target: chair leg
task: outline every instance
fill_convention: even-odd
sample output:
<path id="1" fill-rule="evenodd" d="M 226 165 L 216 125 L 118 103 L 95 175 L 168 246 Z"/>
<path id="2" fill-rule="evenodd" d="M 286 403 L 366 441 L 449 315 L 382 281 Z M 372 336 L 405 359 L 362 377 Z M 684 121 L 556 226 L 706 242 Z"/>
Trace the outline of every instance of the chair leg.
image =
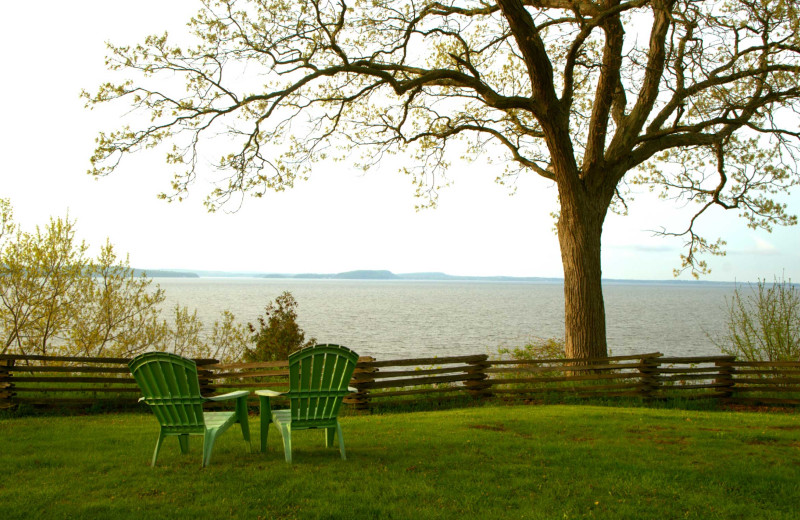
<path id="1" fill-rule="evenodd" d="M 165 436 L 162 430 L 159 434 L 159 437 L 156 445 L 151 463 L 151 467 L 155 467 L 156 462 L 157 460 L 161 445 L 165 437 Z"/>
<path id="2" fill-rule="evenodd" d="M 339 449 L 342 460 L 346 460 L 345 449 L 342 432 L 341 428 L 337 420 L 336 428 L 339 444 Z"/>
<path id="3" fill-rule="evenodd" d="M 336 432 L 335 428 L 325 428 L 326 436 L 326 441 L 325 445 L 327 449 L 333 446 L 334 440 L 334 439 Z"/>
<path id="4" fill-rule="evenodd" d="M 260 406 L 259 410 L 260 414 L 260 424 L 261 428 L 260 435 L 260 449 L 262 453 L 265 453 L 267 449 L 267 444 L 269 429 L 269 425 L 272 421 L 271 416 L 270 402 L 269 397 L 260 396 Z"/>
<path id="5" fill-rule="evenodd" d="M 284 424 L 280 424 L 280 431 L 282 438 L 284 447 L 285 459 L 287 463 L 292 464 L 292 456 L 291 433 L 291 429 L 290 425 Z"/>
<path id="6" fill-rule="evenodd" d="M 206 467 L 210 464 L 210 460 L 216 436 L 210 432 L 212 431 L 206 430 L 204 437 L 203 450 L 203 454 L 202 467 Z"/>
<path id="7" fill-rule="evenodd" d="M 262 414 L 261 417 L 260 448 L 262 453 L 265 453 L 267 450 L 267 445 L 269 429 L 270 420 Z"/>
<path id="8" fill-rule="evenodd" d="M 190 435 L 187 434 L 183 435 L 179 435 L 178 438 L 180 446 L 181 452 L 183 454 L 187 454 L 189 450 L 189 436 Z"/>
<path id="9" fill-rule="evenodd" d="M 252 449 L 250 439 L 249 422 L 246 397 L 236 400 L 236 408 L 237 420 L 240 424 L 243 436 L 247 446 L 247 452 L 251 453 Z"/>

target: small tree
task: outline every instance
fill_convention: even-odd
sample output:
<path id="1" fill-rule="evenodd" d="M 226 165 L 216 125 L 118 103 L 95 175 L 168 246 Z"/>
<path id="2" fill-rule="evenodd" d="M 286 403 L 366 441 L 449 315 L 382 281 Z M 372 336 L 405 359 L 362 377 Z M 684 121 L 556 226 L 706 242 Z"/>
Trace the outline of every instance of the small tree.
<path id="1" fill-rule="evenodd" d="M 13 221 L 13 208 L 7 199 L 0 200 L 0 354 L 54 354 L 127 357 L 148 350 L 170 351 L 184 356 L 212 358 L 227 362 L 240 360 L 248 339 L 248 329 L 228 311 L 223 311 L 221 319 L 214 322 L 211 332 L 205 335 L 202 320 L 185 306 L 176 305 L 171 323 L 161 318 L 161 306 L 165 299 L 164 291 L 145 275 L 137 276 L 127 257 L 119 258 L 108 240 L 95 259 L 86 256 L 88 245 L 75 239 L 75 222 L 67 218 L 51 219 L 48 225 L 31 233 L 22 231 Z"/>
<path id="2" fill-rule="evenodd" d="M 74 222 L 67 219 L 52 219 L 44 229 L 37 227 L 33 233 L 23 231 L 13 224 L 11 205 L 4 199 L 0 208 L 2 227 L 0 246 L 0 331 L 3 335 L 0 354 L 10 351 L 25 354 L 47 354 L 54 341 L 59 341 L 75 308 L 73 295 L 78 291 L 86 259 L 87 244 L 76 241 Z"/>
<path id="3" fill-rule="evenodd" d="M 733 298 L 728 302 L 729 319 L 727 325 L 727 332 L 720 341 L 711 339 L 723 353 L 740 357 L 748 361 L 800 361 L 800 290 L 789 281 L 776 279 L 770 287 L 760 279 L 754 287 L 750 285 L 751 293 L 743 296 L 739 286 L 735 289 Z"/>
<path id="4" fill-rule="evenodd" d="M 252 341 L 256 346 L 252 349 L 245 350 L 244 357 L 246 361 L 251 362 L 287 360 L 290 353 L 305 347 L 314 345 L 316 341 L 315 337 L 305 341 L 305 334 L 296 322 L 297 314 L 297 303 L 292 294 L 286 291 L 265 307 L 265 317 L 258 317 L 259 329 L 249 323 L 248 326 L 253 334 Z"/>
<path id="5" fill-rule="evenodd" d="M 237 321 L 234 314 L 227 310 L 222 311 L 220 319 L 214 321 L 210 332 L 205 331 L 205 328 L 195 309 L 192 313 L 187 306 L 175 305 L 173 309 L 173 323 L 164 323 L 165 330 L 164 341 L 156 346 L 157 350 L 172 352 L 184 356 L 219 360 L 223 363 L 233 363 L 241 360 L 247 347 L 249 338 L 247 326 Z"/>
<path id="6" fill-rule="evenodd" d="M 122 259 L 118 258 L 111 243 L 107 241 L 97 258 L 81 265 L 81 278 L 70 298 L 72 306 L 68 322 L 64 328 L 65 349 L 69 354 L 89 356 L 131 356 L 149 349 L 156 348 L 163 343 L 169 332 L 166 324 L 160 318 L 160 307 L 165 298 L 164 291 L 157 285 L 153 288 L 151 279 L 144 275 L 136 276 L 134 269 L 130 267 L 128 258 Z"/>
<path id="7" fill-rule="evenodd" d="M 219 319 L 214 322 L 211 333 L 206 342 L 206 350 L 200 352 L 206 357 L 217 359 L 224 363 L 235 362 L 241 360 L 247 348 L 249 338 L 247 326 L 237 321 L 234 314 L 227 310 L 223 310 Z"/>

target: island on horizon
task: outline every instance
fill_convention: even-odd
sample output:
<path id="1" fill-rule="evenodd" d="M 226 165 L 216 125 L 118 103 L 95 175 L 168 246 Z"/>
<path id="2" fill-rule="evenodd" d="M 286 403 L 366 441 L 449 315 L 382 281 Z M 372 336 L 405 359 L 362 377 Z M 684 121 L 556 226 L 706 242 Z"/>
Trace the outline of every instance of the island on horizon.
<path id="1" fill-rule="evenodd" d="M 295 274 L 250 272 L 190 270 L 176 269 L 135 269 L 137 274 L 144 273 L 151 278 L 252 278 L 275 279 L 338 280 L 414 281 L 465 281 L 563 283 L 563 278 L 553 277 L 478 276 L 460 275 L 451 275 L 441 272 L 421 272 L 396 274 L 388 270 L 356 270 L 337 273 L 299 273 Z M 687 284 L 691 285 L 714 284 L 733 284 L 736 282 L 722 281 L 692 280 L 677 280 L 673 279 L 655 280 L 613 279 L 603 279 L 604 282 L 612 283 L 661 284 Z"/>

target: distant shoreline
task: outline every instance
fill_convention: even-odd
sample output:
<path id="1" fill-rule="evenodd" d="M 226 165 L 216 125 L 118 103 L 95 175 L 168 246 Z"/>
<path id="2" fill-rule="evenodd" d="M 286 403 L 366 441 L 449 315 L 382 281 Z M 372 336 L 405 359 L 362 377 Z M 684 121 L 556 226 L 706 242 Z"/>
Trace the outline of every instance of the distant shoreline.
<path id="1" fill-rule="evenodd" d="M 563 284 L 563 278 L 547 277 L 478 276 L 465 276 L 451 275 L 439 272 L 426 272 L 397 274 L 387 270 L 360 270 L 337 273 L 300 273 L 296 274 L 212 271 L 199 271 L 159 269 L 135 269 L 137 275 L 143 273 L 152 278 L 245 278 L 268 279 L 303 280 L 339 280 L 362 281 L 426 281 L 493 282 L 552 283 Z M 670 279 L 658 280 L 616 279 L 603 279 L 603 283 L 622 284 L 659 284 L 682 285 L 732 285 L 738 283 L 731 281 L 681 280 Z"/>
<path id="2" fill-rule="evenodd" d="M 201 278 L 198 274 L 193 272 L 173 270 L 145 269 L 133 269 L 133 274 L 137 277 L 146 276 L 152 278 Z"/>

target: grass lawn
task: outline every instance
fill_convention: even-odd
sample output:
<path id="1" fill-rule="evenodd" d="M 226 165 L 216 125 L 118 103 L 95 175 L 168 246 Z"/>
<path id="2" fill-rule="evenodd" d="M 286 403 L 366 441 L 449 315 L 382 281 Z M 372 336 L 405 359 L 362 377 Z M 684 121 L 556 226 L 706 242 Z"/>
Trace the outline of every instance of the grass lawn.
<path id="1" fill-rule="evenodd" d="M 176 438 L 166 439 L 156 469 L 148 467 L 158 430 L 156 419 L 140 413 L 67 417 L 0 418 L 0 508 L 2 519 L 23 518 L 351 518 L 356 519 L 471 518 L 494 519 L 651 518 L 796 519 L 800 502 L 800 415 L 571 406 L 496 406 L 444 411 L 345 417 L 341 420 L 349 460 L 341 461 L 336 450 L 325 450 L 322 430 L 302 431 L 294 433 L 294 465 L 284 463 L 279 433 L 271 427 L 268 454 L 246 454 L 237 425 L 218 440 L 209 469 L 200 469 L 202 439 L 192 436 L 190 454 L 181 456 Z M 258 417 L 250 416 L 254 450 L 258 445 Z"/>

